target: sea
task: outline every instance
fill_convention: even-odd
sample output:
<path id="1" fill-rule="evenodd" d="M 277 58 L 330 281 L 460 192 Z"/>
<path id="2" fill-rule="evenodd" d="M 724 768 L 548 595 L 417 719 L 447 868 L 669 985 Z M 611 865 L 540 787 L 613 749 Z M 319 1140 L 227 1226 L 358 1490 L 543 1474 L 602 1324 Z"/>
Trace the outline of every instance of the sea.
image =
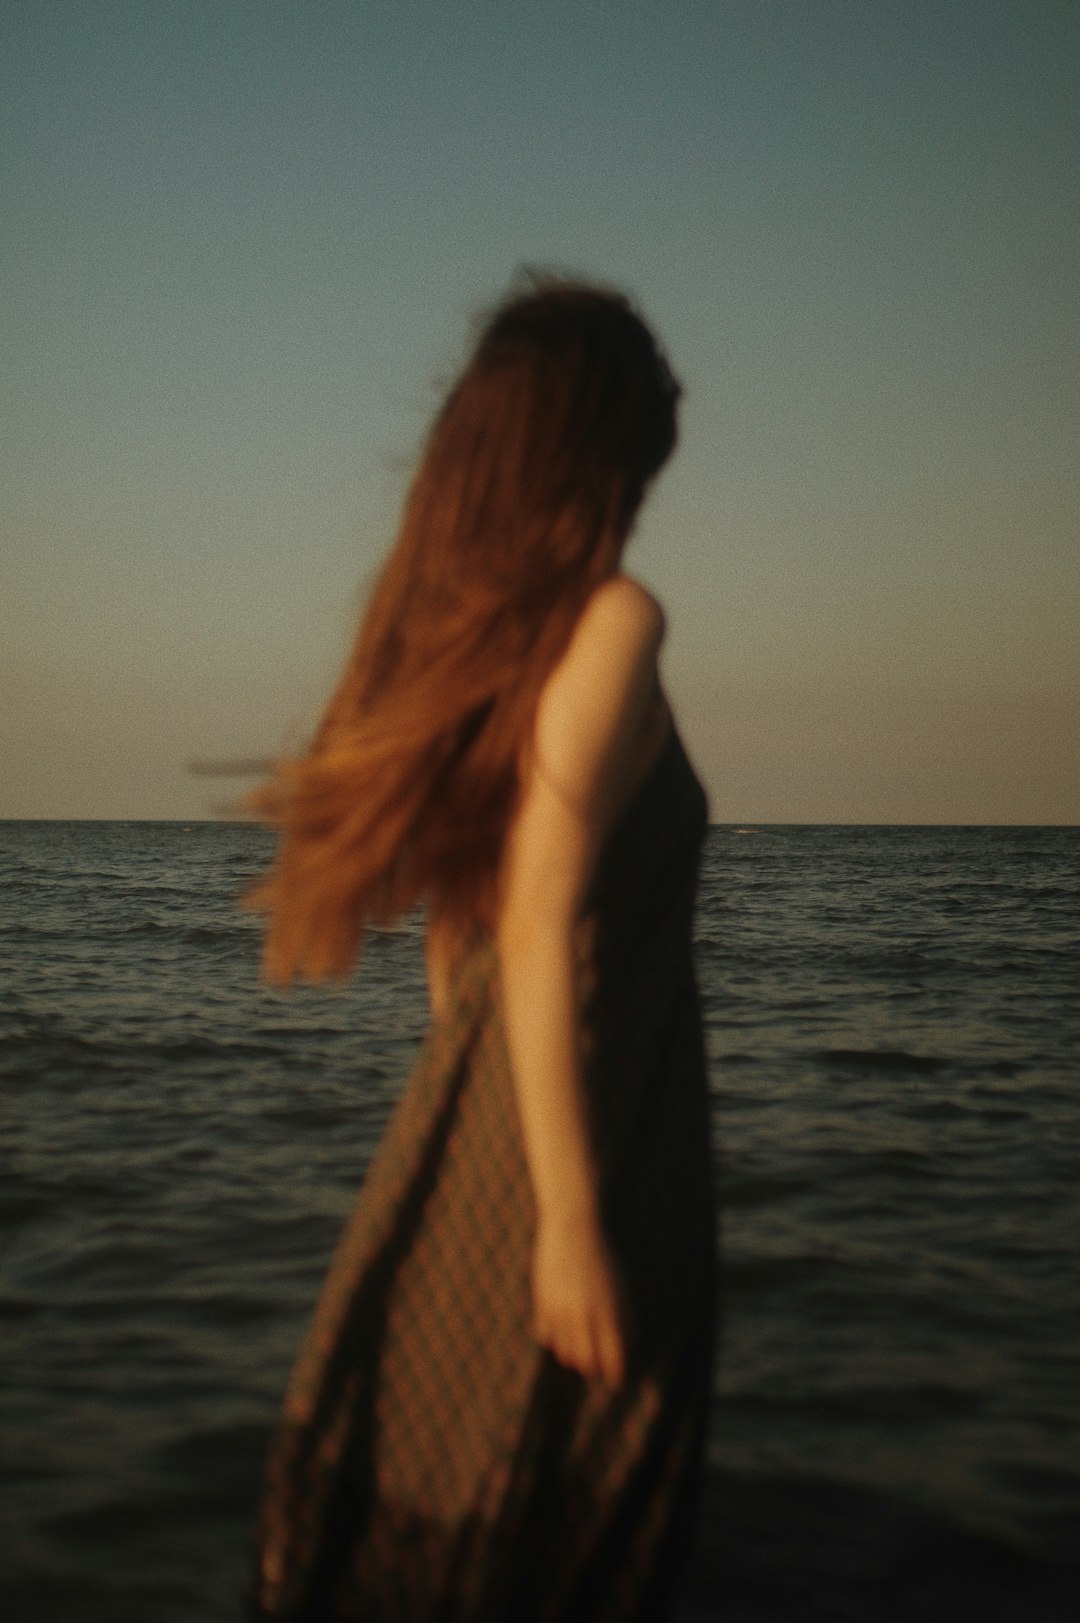
<path id="1" fill-rule="evenodd" d="M 679 1623 L 954 1623 L 1076 1623 L 1080 1594 L 1080 829 L 1062 827 L 711 827 L 708 831 L 695 934 L 707 1040 L 721 1227 L 721 1337 L 705 1487 Z M 0 825 L 0 1609 L 6 1623 L 220 1623 L 239 1618 L 263 1455 L 293 1354 L 341 1225 L 415 1054 L 427 1020 L 419 919 L 371 937 L 360 974 L 344 989 L 270 990 L 258 980 L 258 924 L 236 900 L 271 852 L 266 832 L 239 822 L 8 822 Z"/>

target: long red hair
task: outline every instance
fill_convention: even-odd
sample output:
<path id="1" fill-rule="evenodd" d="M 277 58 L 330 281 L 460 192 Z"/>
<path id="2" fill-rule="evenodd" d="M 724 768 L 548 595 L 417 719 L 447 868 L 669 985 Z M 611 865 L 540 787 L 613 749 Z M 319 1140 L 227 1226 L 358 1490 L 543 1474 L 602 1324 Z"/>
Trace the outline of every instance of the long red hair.
<path id="1" fill-rule="evenodd" d="M 519 766 L 543 682 L 563 651 L 587 596 L 615 570 L 645 488 L 674 448 L 679 387 L 648 329 L 621 294 L 577 283 L 536 279 L 500 306 L 483 329 L 470 360 L 436 417 L 406 498 L 399 534 L 368 602 L 351 655 L 305 757 L 279 763 L 275 777 L 251 797 L 250 807 L 283 831 L 276 862 L 247 900 L 268 914 L 263 970 L 272 980 L 345 976 L 359 953 L 365 926 L 391 922 L 422 900 L 445 922 L 492 921 L 500 854 L 519 791 Z"/>

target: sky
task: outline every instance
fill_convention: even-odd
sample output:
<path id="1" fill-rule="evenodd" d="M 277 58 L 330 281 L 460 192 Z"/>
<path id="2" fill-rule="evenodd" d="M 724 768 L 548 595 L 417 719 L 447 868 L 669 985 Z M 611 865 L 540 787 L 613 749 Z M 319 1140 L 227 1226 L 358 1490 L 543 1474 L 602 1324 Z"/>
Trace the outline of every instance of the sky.
<path id="1" fill-rule="evenodd" d="M 590 276 L 628 289 L 662 337 L 686 389 L 680 450 L 645 509 L 626 562 L 667 608 L 664 683 L 719 823 L 1080 823 L 1080 5 L 1074 0 L 99 0 L 0 0 L 0 817 L 212 817 L 244 784 L 192 775 L 190 762 L 268 756 L 303 746 L 348 645 L 363 594 L 389 544 L 416 449 L 480 314 L 526 265 Z"/>

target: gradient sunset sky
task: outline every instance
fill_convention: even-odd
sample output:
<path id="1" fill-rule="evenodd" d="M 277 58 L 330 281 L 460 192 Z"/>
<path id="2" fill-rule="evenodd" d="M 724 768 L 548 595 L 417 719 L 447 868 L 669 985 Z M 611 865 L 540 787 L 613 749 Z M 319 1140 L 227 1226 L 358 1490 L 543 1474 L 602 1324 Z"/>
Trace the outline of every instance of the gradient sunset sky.
<path id="1" fill-rule="evenodd" d="M 264 756 L 302 742 L 345 650 L 362 590 L 391 539 L 407 473 L 441 387 L 462 360 L 471 322 L 525 264 L 577 272 L 627 287 L 659 330 L 686 385 L 682 448 L 645 513 L 627 565 L 661 596 L 670 617 L 664 676 L 718 822 L 1080 822 L 1080 6 L 1073 0 L 486 0 L 128 0 L 0 0 L 2 275 L 0 282 L 0 817 L 205 817 L 238 786 L 190 776 L 191 759 Z"/>

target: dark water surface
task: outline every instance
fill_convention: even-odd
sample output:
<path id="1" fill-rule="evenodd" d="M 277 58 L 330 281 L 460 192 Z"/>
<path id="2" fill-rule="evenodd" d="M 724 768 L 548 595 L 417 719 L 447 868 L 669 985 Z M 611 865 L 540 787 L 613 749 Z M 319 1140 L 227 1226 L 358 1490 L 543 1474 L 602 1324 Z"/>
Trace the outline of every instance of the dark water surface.
<path id="1" fill-rule="evenodd" d="M 723 1340 L 699 1553 L 687 1593 L 687 1617 L 786 1620 L 976 1618 L 1075 1623 L 1080 1596 L 1080 830 L 1067 829 L 792 828 L 710 830 L 698 923 L 698 962 L 706 1014 L 723 1224 Z M 259 830 L 232 824 L 0 823 L 0 1616 L 15 1623 L 213 1623 L 236 1616 L 265 1439 L 332 1244 L 414 1052 L 426 1017 L 419 930 L 413 923 L 372 940 L 362 976 L 345 992 L 272 993 L 257 984 L 257 928 L 233 900 L 269 849 Z"/>

